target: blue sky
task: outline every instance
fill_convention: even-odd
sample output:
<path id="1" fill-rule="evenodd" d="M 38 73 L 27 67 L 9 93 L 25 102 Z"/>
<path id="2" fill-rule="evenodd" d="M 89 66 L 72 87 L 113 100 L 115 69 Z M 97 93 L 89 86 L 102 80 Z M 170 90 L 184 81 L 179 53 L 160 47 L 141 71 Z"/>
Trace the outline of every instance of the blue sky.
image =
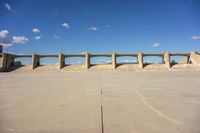
<path id="1" fill-rule="evenodd" d="M 4 50 L 9 52 L 18 53 L 57 53 L 61 52 L 66 53 L 79 53 L 83 52 L 100 53 L 110 53 L 114 52 L 123 53 L 135 53 L 142 51 L 146 53 L 150 53 L 154 52 L 159 53 L 167 51 L 172 52 L 181 52 L 200 51 L 200 0 L 0 0 L 0 43 L 5 46 Z"/>

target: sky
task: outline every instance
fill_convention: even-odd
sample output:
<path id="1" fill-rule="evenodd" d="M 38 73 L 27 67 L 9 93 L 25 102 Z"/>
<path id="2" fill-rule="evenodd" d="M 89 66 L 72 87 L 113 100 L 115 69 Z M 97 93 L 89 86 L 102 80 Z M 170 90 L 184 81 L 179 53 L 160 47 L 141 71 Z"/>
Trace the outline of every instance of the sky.
<path id="1" fill-rule="evenodd" d="M 51 53 L 81 53 L 85 52 L 94 53 L 110 53 L 114 52 L 121 53 L 137 53 L 141 51 L 145 53 L 179 52 L 183 52 L 200 51 L 200 0 L 0 0 L 0 44 L 4 46 L 4 52 L 9 52 L 19 54 L 23 54 L 38 53 L 42 54 Z"/>

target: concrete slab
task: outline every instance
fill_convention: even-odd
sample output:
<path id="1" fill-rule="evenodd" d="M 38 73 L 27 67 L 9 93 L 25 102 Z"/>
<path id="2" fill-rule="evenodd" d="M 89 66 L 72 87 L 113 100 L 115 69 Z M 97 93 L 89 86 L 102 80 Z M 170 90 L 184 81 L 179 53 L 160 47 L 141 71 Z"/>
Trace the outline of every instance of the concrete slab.
<path id="1" fill-rule="evenodd" d="M 181 73 L 175 72 L 176 73 L 170 72 L 134 72 L 136 73 L 124 74 L 119 74 L 109 75 L 106 77 L 102 76 L 103 88 L 104 122 L 104 131 L 106 132 L 119 133 L 123 132 L 130 133 L 167 133 L 171 132 L 176 133 L 180 132 L 183 133 L 187 133 L 189 132 L 196 133 L 200 132 L 199 124 L 200 122 L 199 110 L 200 106 L 200 96 L 199 91 L 200 83 L 198 82 L 200 73 L 193 73 L 193 74 L 186 72 Z"/>
<path id="2" fill-rule="evenodd" d="M 56 73 L 58 74 L 52 73 L 16 73 L 18 74 L 10 73 L 6 73 L 4 74 L 0 74 L 0 130 L 1 133 L 15 132 L 16 133 L 52 133 L 67 133 L 65 132 L 75 133 L 79 132 L 84 133 L 100 133 L 101 131 L 100 108 L 99 79 L 97 75 L 88 75 L 76 73 L 77 74 Z"/>
<path id="3" fill-rule="evenodd" d="M 103 128 L 104 133 L 154 133 L 199 133 L 200 129 L 199 125 L 200 119 L 200 72 L 185 71 L 181 72 L 166 71 L 162 72 L 150 72 L 146 71 L 132 72 L 105 72 L 101 71 L 95 72 L 93 71 L 85 72 L 16 72 L 7 73 L 0 73 L 0 133 L 8 133 L 12 132 L 17 133 L 63 133 L 67 132 L 72 133 L 101 133 Z M 102 104 L 102 113 L 101 111 Z"/>

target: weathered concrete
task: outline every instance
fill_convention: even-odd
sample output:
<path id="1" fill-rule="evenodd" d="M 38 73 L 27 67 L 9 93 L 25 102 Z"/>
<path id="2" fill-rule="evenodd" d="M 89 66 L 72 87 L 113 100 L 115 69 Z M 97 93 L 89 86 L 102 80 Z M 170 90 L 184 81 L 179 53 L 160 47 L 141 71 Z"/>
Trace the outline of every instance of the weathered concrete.
<path id="1" fill-rule="evenodd" d="M 195 52 L 191 52 L 190 57 L 190 59 L 191 63 L 196 65 L 200 66 L 200 55 Z"/>
<path id="2" fill-rule="evenodd" d="M 117 66 L 116 61 L 116 53 L 112 53 L 112 66 L 114 70 Z"/>
<path id="3" fill-rule="evenodd" d="M 0 45 L 0 54 L 4 53 L 3 52 L 3 47 L 4 46 Z"/>
<path id="4" fill-rule="evenodd" d="M 5 55 L 1 54 L 0 57 L 0 71 L 1 73 L 4 69 L 6 67 L 3 65 L 5 65 L 4 61 L 4 57 L 3 56 Z"/>
<path id="5" fill-rule="evenodd" d="M 130 54 L 120 53 L 115 54 L 118 56 L 116 57 L 127 56 L 134 57 L 138 57 L 138 54 Z"/>
<path id="6" fill-rule="evenodd" d="M 65 63 L 65 59 L 63 54 L 61 52 L 59 55 L 59 69 L 62 69 L 64 67 Z"/>
<path id="7" fill-rule="evenodd" d="M 139 68 L 142 69 L 143 69 L 143 53 L 141 52 L 139 53 L 138 54 L 138 58 Z"/>
<path id="8" fill-rule="evenodd" d="M 200 133 L 200 126 L 199 128 L 200 119 L 199 111 L 200 105 L 200 84 L 199 80 L 200 76 L 200 72 L 147 72 L 141 71 L 139 72 L 74 72 L 67 73 L 53 72 L 49 73 L 39 72 L 19 73 L 15 72 L 7 73 L 0 73 L 0 132 L 3 133 L 64 133 L 102 133 L 102 126 L 105 133 Z M 101 112 L 101 105 L 102 105 L 103 116 Z M 103 119 L 103 127 L 102 124 L 102 117 Z"/>
<path id="9" fill-rule="evenodd" d="M 38 55 L 34 53 L 32 56 L 32 69 L 36 69 L 35 68 L 40 65 L 40 60 Z"/>
<path id="10" fill-rule="evenodd" d="M 170 68 L 170 56 L 168 52 L 166 52 L 165 54 L 164 52 L 164 56 L 163 60 L 165 65 L 169 68 Z"/>
<path id="11" fill-rule="evenodd" d="M 14 59 L 12 54 L 7 54 L 3 53 L 0 57 L 0 63 L 1 61 L 0 66 L 0 71 L 8 71 L 14 64 Z"/>
<path id="12" fill-rule="evenodd" d="M 189 64 L 190 63 L 189 60 L 190 57 L 184 56 L 186 57 L 183 57 L 179 62 L 178 60 L 178 64 Z"/>
<path id="13" fill-rule="evenodd" d="M 148 56 L 157 56 L 162 57 L 162 64 L 163 64 L 167 65 L 163 67 L 163 65 L 157 64 L 152 64 L 148 65 L 148 69 L 146 68 L 147 66 L 145 66 L 145 70 L 167 70 L 166 68 L 169 68 L 168 70 L 175 70 L 170 68 L 170 59 L 171 56 L 183 56 L 187 57 L 187 59 L 185 63 L 182 64 L 192 64 L 192 66 L 187 67 L 188 69 L 192 68 L 192 70 L 199 70 L 197 67 L 196 69 L 196 64 L 200 69 L 199 65 L 200 56 L 198 53 L 192 52 L 191 54 L 185 53 L 169 53 L 159 54 L 151 53 L 153 54 L 147 53 L 149 54 L 144 54 L 141 52 L 137 54 L 119 54 L 115 53 L 111 54 L 88 54 L 90 53 L 82 54 L 43 54 L 23 55 L 19 55 L 5 54 L 5 56 L 1 56 L 0 59 L 0 65 L 3 66 L 7 66 L 5 67 L 0 67 L 1 71 L 6 71 L 3 69 L 9 70 L 7 69 L 11 69 L 13 63 L 15 58 L 32 57 L 32 69 L 34 69 L 38 66 L 40 65 L 40 58 L 53 57 L 59 58 L 58 69 L 59 70 L 63 68 L 65 63 L 65 58 L 72 57 L 84 57 L 85 59 L 85 66 L 86 70 L 90 68 L 91 64 L 90 59 L 93 57 L 111 57 L 112 59 L 112 64 L 111 68 L 114 69 L 116 69 L 118 64 L 117 65 L 116 59 L 117 61 L 117 57 L 126 56 L 132 56 L 137 57 L 138 63 L 137 62 L 138 67 L 133 66 L 135 70 L 143 70 L 144 66 L 143 57 Z M 109 70 L 110 68 L 109 64 L 105 64 L 107 65 L 98 65 L 98 68 L 102 68 L 101 67 L 104 69 L 109 66 Z M 96 66 L 92 66 L 92 68 L 97 68 Z M 181 69 L 182 69 L 180 65 L 179 65 Z M 82 66 L 81 69 L 82 71 Z"/>
<path id="14" fill-rule="evenodd" d="M 89 53 L 85 53 L 85 65 L 86 69 L 89 69 L 90 67 L 90 54 Z"/>

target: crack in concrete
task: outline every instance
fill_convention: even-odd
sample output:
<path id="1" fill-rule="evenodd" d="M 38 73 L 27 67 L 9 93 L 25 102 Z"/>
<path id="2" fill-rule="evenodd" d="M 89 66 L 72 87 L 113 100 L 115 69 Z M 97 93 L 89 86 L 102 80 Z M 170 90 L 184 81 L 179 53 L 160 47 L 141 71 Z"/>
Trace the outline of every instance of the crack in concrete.
<path id="1" fill-rule="evenodd" d="M 139 97 L 146 107 L 147 107 L 154 112 L 159 116 L 162 117 L 162 118 L 167 120 L 173 123 L 180 123 L 178 121 L 172 118 L 168 117 L 165 115 L 159 110 L 155 108 L 148 103 L 146 99 L 142 94 L 135 90 L 133 90 L 135 94 Z"/>
<path id="2" fill-rule="evenodd" d="M 104 133 L 104 121 L 103 108 L 103 102 L 102 98 L 103 94 L 102 83 L 102 79 L 100 74 L 100 87 L 101 93 L 100 91 L 101 96 L 100 100 L 101 104 L 101 132 Z"/>

